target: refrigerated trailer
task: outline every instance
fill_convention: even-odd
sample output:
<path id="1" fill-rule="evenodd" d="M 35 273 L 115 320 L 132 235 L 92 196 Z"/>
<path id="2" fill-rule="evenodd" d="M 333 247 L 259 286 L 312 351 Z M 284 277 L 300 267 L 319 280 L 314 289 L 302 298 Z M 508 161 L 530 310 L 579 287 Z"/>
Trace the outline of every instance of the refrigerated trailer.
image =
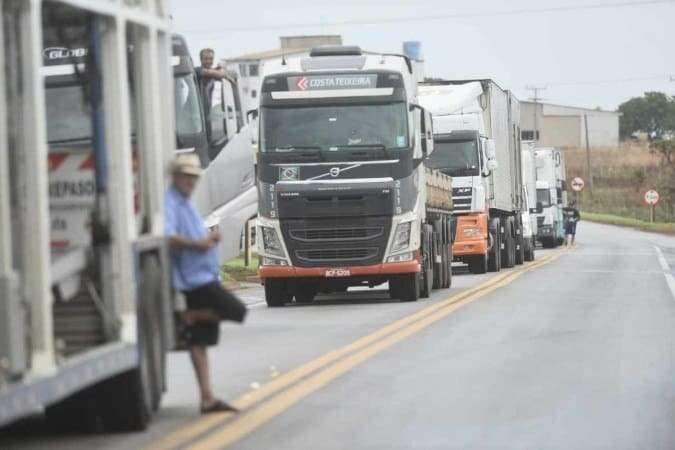
<path id="1" fill-rule="evenodd" d="M 526 261 L 533 261 L 535 257 L 536 242 L 537 234 L 537 222 L 536 213 L 541 212 L 542 204 L 537 204 L 536 183 L 535 141 L 521 141 L 522 155 L 523 201 L 522 216 L 524 251 L 524 256 Z"/>
<path id="2" fill-rule="evenodd" d="M 563 244 L 565 239 L 563 213 L 563 208 L 567 206 L 567 191 L 564 153 L 561 149 L 552 147 L 540 147 L 535 149 L 537 202 L 543 206 L 537 214 L 537 240 L 545 247 L 552 248 Z"/>
<path id="3" fill-rule="evenodd" d="M 268 306 L 280 306 L 294 299 L 299 302 L 311 302 L 318 292 L 342 292 L 353 286 L 375 286 L 388 282 L 391 296 L 406 301 L 428 296 L 434 287 L 449 287 L 450 281 L 452 209 L 451 178 L 426 168 L 423 162 L 434 151 L 431 116 L 417 104 L 417 84 L 412 64 L 406 56 L 363 52 L 356 46 L 313 48 L 308 57 L 290 58 L 265 65 L 260 99 L 257 168 L 259 216 L 257 222 L 258 249 L 261 259 L 260 271 Z"/>
<path id="4" fill-rule="evenodd" d="M 143 429 L 158 408 L 165 388 L 165 354 L 173 345 L 173 308 L 169 283 L 169 264 L 163 224 L 163 196 L 165 189 L 165 168 L 175 149 L 174 112 L 170 54 L 171 40 L 168 5 L 158 0 L 149 9 L 135 2 L 8 0 L 2 2 L 2 28 L 0 38 L 0 90 L 0 426 L 40 411 L 57 421 L 81 424 L 97 421 L 110 430 Z"/>
<path id="5" fill-rule="evenodd" d="M 419 103 L 432 113 L 435 151 L 430 157 L 429 165 L 453 177 L 453 191 L 454 213 L 457 221 L 453 247 L 454 260 L 468 264 L 471 273 L 483 273 L 523 263 L 524 251 L 522 215 L 523 199 L 519 116 L 519 102 L 510 91 L 504 90 L 490 79 L 476 80 L 446 80 L 421 83 L 419 90 Z"/>

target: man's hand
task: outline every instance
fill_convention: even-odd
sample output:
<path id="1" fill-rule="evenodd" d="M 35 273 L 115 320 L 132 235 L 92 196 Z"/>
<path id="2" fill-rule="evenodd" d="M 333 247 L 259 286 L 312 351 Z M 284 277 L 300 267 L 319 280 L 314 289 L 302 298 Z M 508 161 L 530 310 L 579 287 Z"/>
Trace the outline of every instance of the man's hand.
<path id="1" fill-rule="evenodd" d="M 217 244 L 217 241 L 215 241 L 209 236 L 207 237 L 199 240 L 193 241 L 192 246 L 195 250 L 204 252 L 207 251 L 213 247 Z"/>
<path id="2" fill-rule="evenodd" d="M 221 234 L 216 230 L 214 230 L 210 232 L 208 237 L 215 243 L 216 243 L 220 242 L 221 238 Z"/>

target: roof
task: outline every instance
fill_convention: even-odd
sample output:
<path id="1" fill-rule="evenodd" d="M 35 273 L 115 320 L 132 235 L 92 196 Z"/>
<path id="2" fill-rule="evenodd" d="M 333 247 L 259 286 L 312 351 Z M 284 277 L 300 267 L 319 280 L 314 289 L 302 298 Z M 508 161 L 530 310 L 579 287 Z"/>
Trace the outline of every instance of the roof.
<path id="1" fill-rule="evenodd" d="M 548 106 L 566 108 L 597 113 L 621 115 L 621 113 L 617 111 L 610 111 L 598 109 L 589 108 L 581 107 L 570 105 L 565 105 L 543 102 L 535 102 L 527 100 L 521 100 L 520 103 L 535 104 L 535 103 Z"/>
<path id="2" fill-rule="evenodd" d="M 296 49 L 276 49 L 259 52 L 249 53 L 234 57 L 228 57 L 223 59 L 228 62 L 240 61 L 261 60 L 273 58 L 280 57 L 284 55 L 293 55 L 309 51 L 309 48 L 298 48 Z"/>

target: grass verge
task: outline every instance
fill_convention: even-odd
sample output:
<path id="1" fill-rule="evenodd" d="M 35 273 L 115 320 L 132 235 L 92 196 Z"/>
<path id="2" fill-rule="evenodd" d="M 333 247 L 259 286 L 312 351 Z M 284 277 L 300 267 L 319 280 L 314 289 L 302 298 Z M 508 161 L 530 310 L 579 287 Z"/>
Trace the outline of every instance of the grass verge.
<path id="1" fill-rule="evenodd" d="M 221 275 L 224 282 L 228 284 L 244 281 L 246 281 L 248 277 L 257 276 L 258 262 L 258 258 L 257 254 L 252 254 L 250 260 L 250 264 L 248 267 L 245 265 L 244 256 L 242 255 L 227 262 L 221 266 Z"/>
<path id="2" fill-rule="evenodd" d="M 640 220 L 613 215 L 587 212 L 581 212 L 581 216 L 582 220 L 587 220 L 592 222 L 596 222 L 620 226 L 635 228 L 640 230 L 668 234 L 675 234 L 675 223 L 670 223 L 658 222 L 652 223 Z"/>

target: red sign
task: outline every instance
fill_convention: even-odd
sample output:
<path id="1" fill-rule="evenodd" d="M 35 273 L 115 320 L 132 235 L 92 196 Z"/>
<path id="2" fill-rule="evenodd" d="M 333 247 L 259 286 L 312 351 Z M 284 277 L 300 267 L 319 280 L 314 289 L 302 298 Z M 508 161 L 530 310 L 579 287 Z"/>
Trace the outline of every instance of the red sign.
<path id="1" fill-rule="evenodd" d="M 579 192 L 583 189 L 585 184 L 583 179 L 579 177 L 575 177 L 571 182 L 571 186 L 574 191 Z"/>
<path id="2" fill-rule="evenodd" d="M 309 80 L 305 77 L 301 77 L 297 82 L 297 87 L 301 90 L 305 90 L 307 89 L 309 84 Z"/>
<path id="3" fill-rule="evenodd" d="M 659 201 L 660 197 L 659 193 L 655 190 L 650 190 L 644 193 L 644 200 L 647 205 L 655 206 Z"/>

